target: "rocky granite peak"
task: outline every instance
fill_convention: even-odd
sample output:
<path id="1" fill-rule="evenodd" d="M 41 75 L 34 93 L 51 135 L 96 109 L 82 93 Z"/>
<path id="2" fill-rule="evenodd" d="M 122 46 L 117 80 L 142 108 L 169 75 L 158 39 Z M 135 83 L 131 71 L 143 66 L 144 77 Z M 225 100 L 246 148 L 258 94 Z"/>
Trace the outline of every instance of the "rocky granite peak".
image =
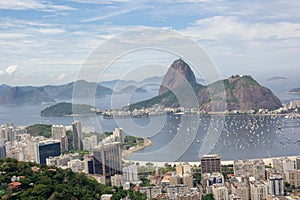
<path id="1" fill-rule="evenodd" d="M 194 85 L 196 84 L 196 80 L 194 72 L 191 69 L 189 65 L 180 58 L 176 60 L 171 64 L 171 65 L 163 79 L 161 86 L 160 85 L 159 95 L 161 95 L 180 86 L 187 84 Z"/>
<path id="2" fill-rule="evenodd" d="M 189 85 L 192 86 L 196 95 L 197 103 L 199 106 L 200 110 L 211 111 L 221 111 L 230 110 L 228 111 L 236 110 L 245 111 L 263 109 L 275 110 L 281 107 L 281 101 L 275 96 L 271 90 L 261 85 L 250 76 L 248 75 L 236 75 L 232 76 L 227 79 L 217 81 L 206 86 L 201 85 L 196 83 L 195 75 L 189 66 L 181 58 L 172 63 L 163 79 L 163 83 L 160 87 L 159 95 L 151 99 L 131 105 L 130 109 L 146 107 L 151 107 L 152 105 L 159 104 L 168 107 L 176 107 L 188 105 L 190 97 L 184 92 L 190 88 L 185 86 Z M 182 98 L 181 102 L 177 101 Z M 194 105 L 196 104 L 189 104 Z"/>

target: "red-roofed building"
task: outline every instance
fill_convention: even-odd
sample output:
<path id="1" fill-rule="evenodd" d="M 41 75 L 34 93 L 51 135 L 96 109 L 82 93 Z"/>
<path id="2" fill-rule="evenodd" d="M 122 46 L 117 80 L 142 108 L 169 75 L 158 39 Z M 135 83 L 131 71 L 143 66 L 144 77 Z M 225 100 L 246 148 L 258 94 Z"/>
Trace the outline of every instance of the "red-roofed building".
<path id="1" fill-rule="evenodd" d="M 11 190 L 17 190 L 21 189 L 21 187 L 22 183 L 18 182 L 12 182 L 8 184 L 8 189 Z"/>

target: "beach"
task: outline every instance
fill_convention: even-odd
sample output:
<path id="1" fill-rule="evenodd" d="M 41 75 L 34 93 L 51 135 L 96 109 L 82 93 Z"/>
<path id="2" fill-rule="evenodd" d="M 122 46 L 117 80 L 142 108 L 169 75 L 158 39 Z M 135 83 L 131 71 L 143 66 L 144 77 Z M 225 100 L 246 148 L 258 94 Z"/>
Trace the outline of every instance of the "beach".
<path id="1" fill-rule="evenodd" d="M 122 150 L 122 157 L 125 162 L 126 162 L 126 157 L 130 155 L 135 152 L 139 151 L 151 145 L 152 145 L 152 141 L 150 139 L 146 138 L 144 138 L 144 144 L 141 146 L 137 146 L 133 147 L 128 150 Z"/>

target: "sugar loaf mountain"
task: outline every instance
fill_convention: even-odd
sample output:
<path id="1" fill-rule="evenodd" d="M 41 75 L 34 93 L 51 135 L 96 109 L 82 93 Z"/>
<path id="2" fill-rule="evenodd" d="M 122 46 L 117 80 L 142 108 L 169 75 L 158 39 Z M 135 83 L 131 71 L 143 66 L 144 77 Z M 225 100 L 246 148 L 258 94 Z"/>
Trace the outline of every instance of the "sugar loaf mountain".
<path id="1" fill-rule="evenodd" d="M 187 92 L 192 89 L 195 95 L 195 98 L 200 109 L 205 111 L 244 110 L 268 109 L 272 110 L 280 108 L 282 104 L 278 98 L 274 95 L 270 89 L 262 86 L 250 76 L 239 76 L 241 75 L 232 76 L 227 79 L 217 81 L 208 85 L 197 84 L 194 72 L 191 70 L 190 66 L 181 59 L 177 59 L 172 63 L 164 77 L 157 96 L 148 100 L 136 103 L 129 106 L 130 110 L 137 108 L 150 107 L 156 104 L 162 105 L 168 107 L 173 107 L 195 105 L 192 99 Z"/>

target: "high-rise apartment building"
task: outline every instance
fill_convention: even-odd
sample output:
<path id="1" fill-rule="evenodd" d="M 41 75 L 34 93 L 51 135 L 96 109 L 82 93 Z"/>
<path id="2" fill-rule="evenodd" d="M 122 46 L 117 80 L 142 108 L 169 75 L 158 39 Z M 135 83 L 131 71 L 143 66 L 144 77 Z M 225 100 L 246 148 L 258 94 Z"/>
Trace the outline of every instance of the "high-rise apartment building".
<path id="1" fill-rule="evenodd" d="M 115 128 L 114 132 L 113 130 L 113 135 L 117 143 L 118 142 L 123 143 L 124 142 L 123 129 L 121 128 Z"/>
<path id="2" fill-rule="evenodd" d="M 295 168 L 295 166 L 294 161 L 286 157 L 282 158 L 277 158 L 273 159 L 273 167 L 276 171 L 277 172 L 283 172 L 285 173 L 290 170 L 294 170 Z"/>
<path id="3" fill-rule="evenodd" d="M 201 173 L 208 173 L 221 172 L 221 159 L 220 155 L 216 154 L 212 154 L 214 155 L 203 155 L 201 158 Z"/>
<path id="4" fill-rule="evenodd" d="M 65 126 L 61 125 L 52 125 L 51 130 L 52 134 L 52 138 L 58 140 L 62 139 L 61 138 L 61 137 L 66 136 L 66 131 Z"/>
<path id="5" fill-rule="evenodd" d="M 0 158 L 5 158 L 6 156 L 6 149 L 5 144 L 3 140 L 4 139 L 0 139 Z"/>
<path id="6" fill-rule="evenodd" d="M 267 198 L 267 185 L 265 183 L 261 182 L 254 182 L 250 184 L 251 198 L 251 200 L 266 200 Z"/>
<path id="7" fill-rule="evenodd" d="M 272 195 L 279 196 L 285 195 L 284 194 L 284 185 L 283 178 L 279 173 L 275 173 L 270 176 L 269 175 L 268 182 L 268 193 Z"/>
<path id="8" fill-rule="evenodd" d="M 300 157 L 297 157 L 296 160 L 296 169 L 299 170 L 300 168 Z"/>
<path id="9" fill-rule="evenodd" d="M 206 174 L 202 174 L 201 179 L 201 183 L 203 187 L 207 186 L 211 186 L 215 184 L 222 185 L 225 183 L 223 174 L 221 173 L 204 173 Z"/>
<path id="10" fill-rule="evenodd" d="M 294 185 L 295 187 L 299 187 L 300 185 L 300 170 L 291 170 L 287 172 L 287 175 L 286 180 L 290 185 Z"/>
<path id="11" fill-rule="evenodd" d="M 123 177 L 125 182 L 135 182 L 139 180 L 138 178 L 138 174 L 137 167 L 135 164 L 130 164 L 132 165 L 128 165 L 123 168 Z"/>
<path id="12" fill-rule="evenodd" d="M 82 129 L 81 122 L 77 120 L 72 123 L 73 137 L 73 149 L 76 150 L 83 150 L 82 137 Z"/>
<path id="13" fill-rule="evenodd" d="M 235 160 L 234 163 L 234 175 L 237 177 L 247 176 L 251 176 L 255 177 L 256 180 L 261 180 L 265 179 L 265 165 L 263 161 L 264 160 L 258 159 L 260 160 Z"/>
<path id="14" fill-rule="evenodd" d="M 60 140 L 61 144 L 61 149 L 68 150 L 68 139 L 66 135 L 66 129 L 64 125 L 52 125 L 51 129 L 52 135 L 52 139 L 56 140 Z"/>
<path id="15" fill-rule="evenodd" d="M 229 198 L 228 194 L 228 190 L 227 187 L 226 187 L 223 185 L 218 185 L 216 184 L 212 186 L 212 192 L 215 200 L 228 200 Z"/>
<path id="16" fill-rule="evenodd" d="M 106 176 L 108 178 L 116 174 L 121 174 L 121 158 L 122 160 L 121 153 L 120 144 L 119 142 L 116 142 L 112 143 L 103 143 L 98 146 L 94 147 L 93 151 L 94 159 L 94 166 L 95 174 L 98 174 Z"/>
<path id="17" fill-rule="evenodd" d="M 243 200 L 248 200 L 249 198 L 249 193 L 250 191 L 249 184 L 248 184 L 244 182 L 233 182 L 231 185 L 231 193 L 234 194 L 235 197 L 239 197 Z"/>

